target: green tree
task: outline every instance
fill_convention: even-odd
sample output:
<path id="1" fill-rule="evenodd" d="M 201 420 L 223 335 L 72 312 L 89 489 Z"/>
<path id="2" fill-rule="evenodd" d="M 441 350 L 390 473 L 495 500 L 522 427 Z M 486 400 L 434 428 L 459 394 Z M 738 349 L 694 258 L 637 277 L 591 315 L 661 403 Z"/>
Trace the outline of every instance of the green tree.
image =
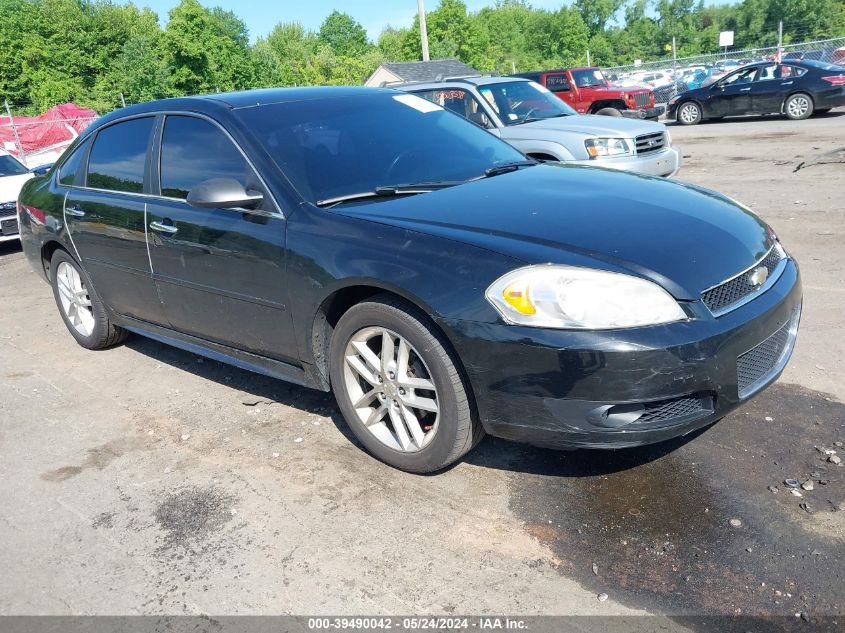
<path id="1" fill-rule="evenodd" d="M 336 55 L 351 56 L 362 55 L 371 48 L 365 29 L 349 15 L 335 10 L 323 21 L 317 37 L 321 43 L 327 45 Z"/>

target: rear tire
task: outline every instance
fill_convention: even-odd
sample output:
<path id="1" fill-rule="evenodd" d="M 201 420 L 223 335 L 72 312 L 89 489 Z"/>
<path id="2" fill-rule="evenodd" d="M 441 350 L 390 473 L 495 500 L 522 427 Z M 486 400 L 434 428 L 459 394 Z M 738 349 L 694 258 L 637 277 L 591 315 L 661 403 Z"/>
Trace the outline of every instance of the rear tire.
<path id="1" fill-rule="evenodd" d="M 809 118 L 813 113 L 814 109 L 813 100 L 808 94 L 802 93 L 796 93 L 787 98 L 784 104 L 784 112 L 789 119 L 794 120 L 803 120 Z"/>
<path id="2" fill-rule="evenodd" d="M 594 113 L 597 115 L 617 117 L 622 117 L 621 111 L 616 108 L 611 107 L 607 107 L 599 110 Z"/>
<path id="3" fill-rule="evenodd" d="M 434 329 L 428 318 L 413 306 L 390 295 L 378 295 L 349 309 L 340 319 L 332 336 L 330 356 L 330 371 L 332 388 L 339 406 L 351 430 L 369 452 L 380 460 L 401 470 L 416 473 L 435 472 L 455 462 L 472 449 L 483 436 L 483 429 L 477 420 L 466 383 L 457 360 L 453 358 L 442 335 Z"/>
<path id="4" fill-rule="evenodd" d="M 701 122 L 703 114 L 701 108 L 697 103 L 690 101 L 681 104 L 678 108 L 676 118 L 677 122 L 683 125 L 695 125 Z"/>
<path id="5" fill-rule="evenodd" d="M 50 264 L 50 276 L 55 300 L 62 318 L 70 333 L 82 347 L 93 350 L 99 350 L 114 346 L 126 338 L 127 331 L 111 323 L 107 312 L 84 269 L 64 250 L 58 249 L 53 254 Z"/>

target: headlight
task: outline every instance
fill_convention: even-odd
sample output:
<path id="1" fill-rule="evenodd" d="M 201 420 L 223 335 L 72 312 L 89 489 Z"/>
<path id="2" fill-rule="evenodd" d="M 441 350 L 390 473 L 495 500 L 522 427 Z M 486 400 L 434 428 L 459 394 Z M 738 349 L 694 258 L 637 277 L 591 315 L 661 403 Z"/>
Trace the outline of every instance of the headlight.
<path id="1" fill-rule="evenodd" d="M 585 268 L 557 265 L 544 265 L 521 268 L 506 274 L 493 283 L 486 292 L 486 297 L 507 323 L 535 327 L 569 329 L 611 329 L 652 325 L 684 320 L 687 316 L 673 297 L 655 283 L 633 276 Z"/>
<path id="2" fill-rule="evenodd" d="M 617 138 L 597 138 L 585 140 L 585 145 L 587 152 L 591 159 L 607 156 L 613 156 L 632 155 L 633 151 L 625 139 Z"/>

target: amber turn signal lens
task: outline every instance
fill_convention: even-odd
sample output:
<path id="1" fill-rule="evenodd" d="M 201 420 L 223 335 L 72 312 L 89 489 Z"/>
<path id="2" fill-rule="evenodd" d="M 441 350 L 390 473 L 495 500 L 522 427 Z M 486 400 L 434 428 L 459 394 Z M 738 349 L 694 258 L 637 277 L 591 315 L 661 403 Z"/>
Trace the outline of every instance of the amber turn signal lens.
<path id="1" fill-rule="evenodd" d="M 516 282 L 504 288 L 503 295 L 505 301 L 516 310 L 523 315 L 532 315 L 536 314 L 536 309 L 530 300 L 528 285 L 523 282 Z"/>

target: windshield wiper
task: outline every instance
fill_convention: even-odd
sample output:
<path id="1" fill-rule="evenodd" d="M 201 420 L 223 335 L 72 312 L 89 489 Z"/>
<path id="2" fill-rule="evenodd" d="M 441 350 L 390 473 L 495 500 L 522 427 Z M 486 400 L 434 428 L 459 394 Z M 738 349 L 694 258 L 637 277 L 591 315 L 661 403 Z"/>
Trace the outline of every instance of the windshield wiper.
<path id="1" fill-rule="evenodd" d="M 522 161 L 517 161 L 494 166 L 486 169 L 483 176 L 476 177 L 478 179 L 496 176 L 506 173 L 512 172 L 517 170 L 521 167 L 528 166 L 532 166 L 538 164 L 538 161 L 532 160 L 524 160 Z"/>
<path id="2" fill-rule="evenodd" d="M 383 198 L 428 193 L 435 190 L 450 187 L 459 184 L 465 181 L 431 181 L 427 182 L 377 186 L 374 190 L 370 191 L 348 194 L 331 198 L 320 200 L 315 203 L 317 207 L 330 208 L 342 203 L 371 198 Z"/>

